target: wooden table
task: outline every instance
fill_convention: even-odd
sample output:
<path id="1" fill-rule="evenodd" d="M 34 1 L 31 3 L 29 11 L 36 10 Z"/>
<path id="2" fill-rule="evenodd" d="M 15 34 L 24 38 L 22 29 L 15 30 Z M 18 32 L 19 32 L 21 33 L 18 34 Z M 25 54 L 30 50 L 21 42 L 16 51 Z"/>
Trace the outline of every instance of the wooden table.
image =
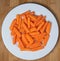
<path id="1" fill-rule="evenodd" d="M 57 19 L 57 21 L 60 27 L 60 0 L 0 0 L 0 61 L 26 61 L 28 60 L 23 60 L 16 57 L 11 54 L 6 48 L 2 40 L 1 33 L 1 29 L 2 23 L 5 17 L 10 10 L 20 4 L 27 2 L 33 2 L 41 4 L 45 6 L 51 10 L 53 12 Z M 52 52 L 43 58 L 36 60 L 33 61 L 59 61 L 60 59 L 60 35 L 59 38 L 55 48 L 54 48 Z M 53 40 L 52 39 L 52 41 L 53 41 Z"/>

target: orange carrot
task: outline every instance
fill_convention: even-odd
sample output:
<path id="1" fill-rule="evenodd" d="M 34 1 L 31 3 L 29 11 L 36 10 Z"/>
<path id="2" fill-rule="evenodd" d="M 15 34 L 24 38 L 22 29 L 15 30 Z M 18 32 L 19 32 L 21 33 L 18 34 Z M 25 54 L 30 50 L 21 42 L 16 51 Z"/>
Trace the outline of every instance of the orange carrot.
<path id="1" fill-rule="evenodd" d="M 28 25 L 27 19 L 25 15 L 22 15 L 22 19 L 24 22 L 24 23 Z"/>
<path id="2" fill-rule="evenodd" d="M 35 27 L 34 23 L 32 22 L 30 22 L 31 26 L 31 27 Z"/>
<path id="3" fill-rule="evenodd" d="M 42 44 L 44 47 L 47 43 L 49 38 L 49 35 L 46 35 L 43 39 Z"/>
<path id="4" fill-rule="evenodd" d="M 33 32 L 38 30 L 34 27 L 30 29 L 30 32 Z"/>
<path id="5" fill-rule="evenodd" d="M 44 25 L 44 21 L 41 23 L 40 24 L 37 29 L 37 30 L 41 30 L 39 29 Z"/>
<path id="6" fill-rule="evenodd" d="M 22 51 L 23 47 L 24 49 L 25 47 L 22 42 L 20 38 L 17 38 L 18 42 L 18 46 Z"/>
<path id="7" fill-rule="evenodd" d="M 13 28 L 16 23 L 16 19 L 14 19 L 11 24 L 10 26 L 10 30 L 13 30 Z"/>
<path id="8" fill-rule="evenodd" d="M 46 28 L 46 31 L 49 35 L 51 27 L 51 23 L 49 21 Z"/>
<path id="9" fill-rule="evenodd" d="M 24 29 L 26 32 L 27 33 L 29 33 L 29 30 L 25 24 L 24 22 L 23 25 L 22 25 Z"/>
<path id="10" fill-rule="evenodd" d="M 28 28 L 30 28 L 30 18 L 28 16 Z"/>
<path id="11" fill-rule="evenodd" d="M 32 44 L 28 47 L 31 48 L 35 48 L 41 45 L 41 43 L 40 42 L 36 42 Z"/>
<path id="12" fill-rule="evenodd" d="M 46 16 L 43 16 L 40 20 L 36 25 L 37 26 L 42 22 L 45 20 Z"/>
<path id="13" fill-rule="evenodd" d="M 13 39 L 12 43 L 15 44 L 16 44 L 16 37 L 17 39 L 16 34 L 13 38 Z"/>
<path id="14" fill-rule="evenodd" d="M 29 14 L 28 16 L 32 19 L 30 20 L 34 22 L 35 20 L 36 22 L 36 17 L 33 15 Z"/>
<path id="15" fill-rule="evenodd" d="M 22 34 L 22 40 L 27 46 L 28 44 L 28 42 L 25 36 L 25 34 Z"/>
<path id="16" fill-rule="evenodd" d="M 30 49 L 33 51 L 35 51 L 40 50 L 44 48 L 43 46 L 39 46 L 35 48 Z"/>
<path id="17" fill-rule="evenodd" d="M 28 34 L 25 35 L 27 39 L 29 42 L 29 44 L 32 44 L 34 41 L 32 37 Z"/>
<path id="18" fill-rule="evenodd" d="M 17 28 L 14 27 L 14 31 L 18 37 L 21 37 L 21 33 L 19 32 Z"/>
<path id="19" fill-rule="evenodd" d="M 38 17 L 37 15 L 37 20 L 35 22 L 35 26 L 38 22 L 39 24 L 39 22 L 42 18 L 44 16 L 40 15 Z"/>
<path id="20" fill-rule="evenodd" d="M 44 27 L 41 27 L 40 31 L 42 34 L 45 30 L 47 25 L 47 21 L 43 26 Z"/>
<path id="21" fill-rule="evenodd" d="M 23 25 L 24 21 L 22 19 L 21 24 L 21 28 L 19 29 L 21 33 L 25 33 L 25 29 L 24 31 Z"/>

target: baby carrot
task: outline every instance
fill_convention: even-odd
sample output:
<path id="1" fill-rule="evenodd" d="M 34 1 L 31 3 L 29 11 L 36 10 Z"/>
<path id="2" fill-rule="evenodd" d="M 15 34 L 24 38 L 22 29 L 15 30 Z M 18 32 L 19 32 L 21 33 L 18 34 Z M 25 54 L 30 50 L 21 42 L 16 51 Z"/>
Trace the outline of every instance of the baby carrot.
<path id="1" fill-rule="evenodd" d="M 31 44 L 29 48 L 35 48 L 41 45 L 41 43 L 40 42 L 36 42 L 32 44 Z"/>
<path id="2" fill-rule="evenodd" d="M 31 23 L 30 21 L 31 27 L 35 27 L 35 25 L 32 21 Z"/>
<path id="3" fill-rule="evenodd" d="M 14 31 L 18 37 L 21 37 L 21 33 L 19 32 L 17 28 L 14 27 Z"/>
<path id="4" fill-rule="evenodd" d="M 49 35 L 46 35 L 43 40 L 42 43 L 44 47 L 47 43 L 49 38 Z"/>
<path id="5" fill-rule="evenodd" d="M 10 30 L 13 30 L 14 26 L 16 23 L 16 19 L 14 19 L 11 24 L 10 26 Z"/>
<path id="6" fill-rule="evenodd" d="M 18 42 L 18 46 L 22 51 L 23 47 L 24 49 L 25 47 L 22 42 L 22 41 L 19 37 L 17 38 Z"/>
<path id="7" fill-rule="evenodd" d="M 38 30 L 34 27 L 30 29 L 30 32 L 33 32 Z"/>
<path id="8" fill-rule="evenodd" d="M 42 34 L 45 30 L 47 25 L 47 21 L 40 30 L 40 31 Z"/>
<path id="9" fill-rule="evenodd" d="M 25 15 L 22 15 L 22 19 L 27 26 L 28 24 L 27 19 Z"/>
<path id="10" fill-rule="evenodd" d="M 36 22 L 35 20 L 35 26 L 38 22 L 39 24 L 40 19 L 41 20 L 43 16 L 41 15 L 40 14 L 37 18 Z"/>
<path id="11" fill-rule="evenodd" d="M 30 28 L 30 18 L 28 16 L 28 28 Z"/>
<path id="12" fill-rule="evenodd" d="M 17 36 L 15 35 L 13 38 L 13 39 L 12 43 L 15 44 L 16 44 L 16 40 Z"/>
<path id="13" fill-rule="evenodd" d="M 45 21 L 46 16 L 43 16 L 40 20 L 36 25 L 37 27 L 41 22 Z"/>
<path id="14" fill-rule="evenodd" d="M 35 51 L 40 50 L 44 48 L 43 46 L 39 46 L 35 48 L 30 49 L 33 51 Z"/>
<path id="15" fill-rule="evenodd" d="M 33 20 L 33 22 L 37 20 L 35 16 L 30 14 L 28 15 L 31 19 L 32 22 Z"/>
<path id="16" fill-rule="evenodd" d="M 25 45 L 28 45 L 28 42 L 25 36 L 25 34 L 22 34 L 22 40 L 24 44 L 25 42 Z"/>
<path id="17" fill-rule="evenodd" d="M 28 34 L 24 35 L 26 36 L 26 38 L 29 42 L 29 44 L 32 44 L 34 41 L 32 37 Z"/>
<path id="18" fill-rule="evenodd" d="M 24 22 L 23 25 L 22 25 L 24 29 L 26 32 L 27 33 L 29 33 L 29 30 L 25 24 Z"/>
<path id="19" fill-rule="evenodd" d="M 51 23 L 49 21 L 46 28 L 46 31 L 49 35 L 51 27 Z"/>
<path id="20" fill-rule="evenodd" d="M 44 25 L 44 21 L 41 23 L 40 24 L 37 29 L 37 30 L 41 30 L 39 29 Z"/>

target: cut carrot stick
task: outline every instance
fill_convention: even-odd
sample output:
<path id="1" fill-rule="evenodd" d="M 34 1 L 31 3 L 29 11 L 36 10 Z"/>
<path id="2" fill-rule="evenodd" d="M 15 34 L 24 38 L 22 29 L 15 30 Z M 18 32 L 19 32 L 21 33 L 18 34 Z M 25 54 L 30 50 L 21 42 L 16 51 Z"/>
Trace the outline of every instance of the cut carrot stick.
<path id="1" fill-rule="evenodd" d="M 40 50 L 44 48 L 43 46 L 39 46 L 35 48 L 30 49 L 33 51 L 35 51 Z"/>
<path id="2" fill-rule="evenodd" d="M 22 20 L 26 23 L 24 24 L 28 25 L 27 19 L 25 15 L 22 15 Z"/>
<path id="3" fill-rule="evenodd" d="M 42 34 L 45 30 L 47 25 L 47 21 L 43 26 L 44 27 L 41 27 L 40 31 Z"/>
<path id="4" fill-rule="evenodd" d="M 47 44 L 49 37 L 49 35 L 46 35 L 43 40 L 42 43 L 43 47 L 44 46 Z"/>
<path id="5" fill-rule="evenodd" d="M 37 32 L 30 32 L 29 34 L 32 36 L 39 35 L 41 33 Z"/>
<path id="6" fill-rule="evenodd" d="M 44 21 L 41 23 L 40 24 L 37 29 L 37 30 L 41 30 L 39 29 L 44 25 Z"/>
<path id="7" fill-rule="evenodd" d="M 36 17 L 33 15 L 27 15 L 32 19 L 30 20 L 34 22 L 35 20 L 36 22 Z"/>
<path id="8" fill-rule="evenodd" d="M 17 38 L 18 42 L 18 46 L 22 51 L 23 47 L 24 49 L 25 47 L 22 42 L 20 38 L 19 37 Z"/>
<path id="9" fill-rule="evenodd" d="M 25 34 L 22 34 L 22 41 L 26 44 L 24 45 L 28 45 L 29 44 L 25 36 Z"/>
<path id="10" fill-rule="evenodd" d="M 16 44 L 16 40 L 17 36 L 15 35 L 13 38 L 13 39 L 12 43 L 15 44 Z"/>
<path id="11" fill-rule="evenodd" d="M 35 26 L 38 22 L 39 24 L 40 19 L 41 20 L 43 16 L 41 15 L 40 14 L 37 18 L 36 22 L 35 20 Z"/>
<path id="12" fill-rule="evenodd" d="M 35 48 L 41 45 L 41 43 L 40 42 L 36 42 L 32 44 L 31 44 L 29 48 Z"/>
<path id="13" fill-rule="evenodd" d="M 19 29 L 22 34 L 25 33 L 23 26 L 24 21 L 22 19 L 21 24 L 21 28 Z"/>
<path id="14" fill-rule="evenodd" d="M 30 32 L 33 32 L 38 30 L 34 27 L 30 29 Z"/>
<path id="15" fill-rule="evenodd" d="M 14 31 L 18 37 L 21 37 L 21 33 L 17 30 L 18 29 L 14 27 Z"/>
<path id="16" fill-rule="evenodd" d="M 49 35 L 51 27 L 51 23 L 49 21 L 46 28 L 46 31 Z"/>
<path id="17" fill-rule="evenodd" d="M 28 34 L 25 35 L 27 39 L 29 42 L 29 44 L 32 44 L 34 41 L 32 37 Z"/>
<path id="18" fill-rule="evenodd" d="M 34 23 L 32 22 L 30 22 L 31 26 L 32 27 L 30 28 L 35 27 Z"/>
<path id="19" fill-rule="evenodd" d="M 36 25 L 37 26 L 45 20 L 46 16 L 43 16 L 40 20 Z"/>
<path id="20" fill-rule="evenodd" d="M 14 19 L 11 24 L 10 26 L 10 30 L 13 30 L 13 28 L 16 23 L 16 19 Z"/>
<path id="21" fill-rule="evenodd" d="M 27 34 L 28 32 L 29 34 L 29 30 L 25 24 L 26 23 L 23 23 L 23 27 Z"/>
<path id="22" fill-rule="evenodd" d="M 30 18 L 28 16 L 28 28 L 30 28 Z"/>

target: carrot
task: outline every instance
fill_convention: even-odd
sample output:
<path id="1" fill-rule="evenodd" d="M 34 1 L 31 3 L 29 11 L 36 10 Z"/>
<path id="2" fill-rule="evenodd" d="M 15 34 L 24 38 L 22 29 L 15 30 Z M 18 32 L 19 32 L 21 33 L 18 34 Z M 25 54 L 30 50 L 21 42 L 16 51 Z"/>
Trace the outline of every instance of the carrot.
<path id="1" fill-rule="evenodd" d="M 42 43 L 44 47 L 47 43 L 49 38 L 49 35 L 46 35 L 43 39 Z"/>
<path id="2" fill-rule="evenodd" d="M 39 24 L 40 19 L 41 20 L 43 16 L 41 15 L 40 14 L 37 18 L 36 22 L 35 20 L 35 26 L 38 22 Z"/>
<path id="3" fill-rule="evenodd" d="M 26 36 L 26 38 L 29 42 L 29 44 L 32 44 L 34 41 L 32 37 L 28 34 L 24 35 Z"/>
<path id="4" fill-rule="evenodd" d="M 13 38 L 13 39 L 12 43 L 15 44 L 16 44 L 16 37 L 17 39 L 16 34 Z"/>
<path id="5" fill-rule="evenodd" d="M 24 22 L 23 25 L 22 25 L 24 29 L 26 32 L 27 33 L 29 33 L 29 30 L 25 24 Z"/>
<path id="6" fill-rule="evenodd" d="M 51 27 L 51 23 L 49 21 L 46 28 L 46 31 L 49 35 Z"/>
<path id="7" fill-rule="evenodd" d="M 37 30 L 41 30 L 39 29 L 44 25 L 44 21 L 38 26 Z"/>
<path id="8" fill-rule="evenodd" d="M 43 46 L 39 46 L 35 48 L 30 49 L 33 51 L 35 51 L 40 50 L 44 48 Z"/>
<path id="9" fill-rule="evenodd" d="M 21 19 L 19 14 L 16 15 L 17 20 L 17 24 L 19 25 L 20 28 L 21 23 Z"/>
<path id="10" fill-rule="evenodd" d="M 43 16 L 40 20 L 36 25 L 37 26 L 42 22 L 45 20 L 46 16 Z"/>
<path id="11" fill-rule="evenodd" d="M 22 19 L 21 24 L 21 28 L 19 29 L 21 33 L 25 33 L 25 29 L 24 31 L 23 26 L 24 21 Z"/>
<path id="12" fill-rule="evenodd" d="M 36 22 L 36 17 L 33 15 L 29 14 L 28 16 L 32 19 L 30 20 L 34 22 L 35 20 Z"/>
<path id="13" fill-rule="evenodd" d="M 44 36 L 43 34 L 37 34 L 39 35 L 34 35 L 33 37 L 36 41 L 41 42 Z"/>
<path id="14" fill-rule="evenodd" d="M 11 32 L 12 31 L 14 27 L 14 26 L 16 23 L 16 19 L 14 19 L 11 24 L 10 27 Z"/>
<path id="15" fill-rule="evenodd" d="M 25 36 L 25 34 L 22 34 L 22 38 L 23 44 L 24 42 L 27 46 L 28 44 L 28 42 Z"/>
<path id="16" fill-rule="evenodd" d="M 37 30 L 36 32 L 30 32 L 29 34 L 32 36 L 40 34 Z"/>
<path id="17" fill-rule="evenodd" d="M 28 16 L 28 28 L 30 28 L 30 18 Z"/>
<path id="18" fill-rule="evenodd" d="M 40 31 L 42 34 L 45 30 L 47 25 L 47 21 L 43 26 L 44 27 L 41 27 Z"/>
<path id="19" fill-rule="evenodd" d="M 17 28 L 14 27 L 14 31 L 18 37 L 21 37 L 21 33 L 19 32 Z"/>
<path id="20" fill-rule="evenodd" d="M 29 48 L 35 48 L 41 45 L 41 43 L 40 42 L 36 42 L 32 44 L 31 44 Z"/>
<path id="21" fill-rule="evenodd" d="M 34 23 L 32 22 L 30 22 L 31 26 L 31 27 L 35 27 Z"/>
<path id="22" fill-rule="evenodd" d="M 23 13 L 22 18 L 22 19 L 27 26 L 28 24 L 27 19 L 25 15 Z"/>
<path id="23" fill-rule="evenodd" d="M 30 32 L 33 32 L 38 30 L 34 27 L 30 29 Z"/>
<path id="24" fill-rule="evenodd" d="M 22 41 L 19 37 L 17 38 L 18 42 L 18 46 L 22 51 L 23 47 L 24 49 L 25 47 L 22 42 Z"/>

